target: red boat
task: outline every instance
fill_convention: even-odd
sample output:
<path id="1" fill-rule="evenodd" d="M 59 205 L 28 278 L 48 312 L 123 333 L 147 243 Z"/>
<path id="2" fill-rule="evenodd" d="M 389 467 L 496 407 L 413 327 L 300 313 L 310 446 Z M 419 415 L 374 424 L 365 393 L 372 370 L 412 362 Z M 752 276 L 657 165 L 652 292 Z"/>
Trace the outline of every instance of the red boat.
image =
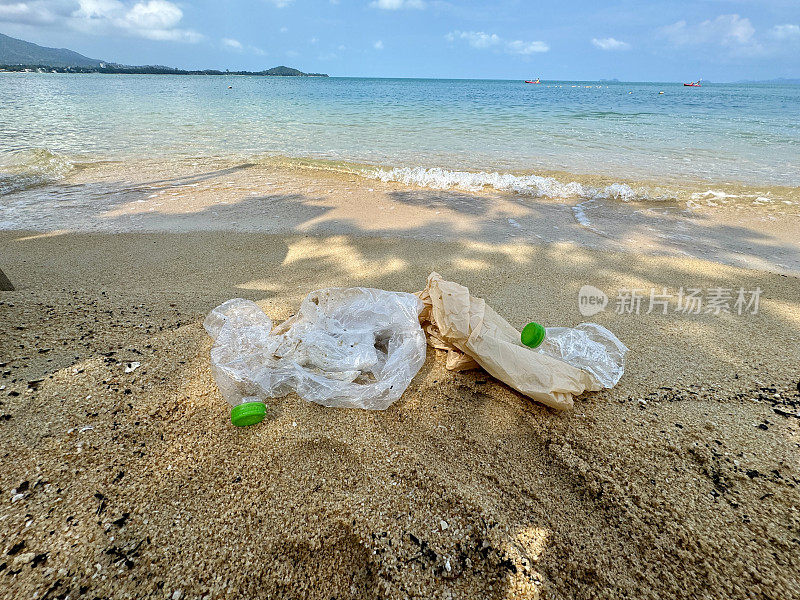
<path id="1" fill-rule="evenodd" d="M 528 84 L 539 84 L 541 83 L 538 77 L 537 78 L 536 80 L 525 80 L 525 83 Z"/>
<path id="2" fill-rule="evenodd" d="M 695 82 L 686 83 L 682 84 L 686 87 L 702 87 L 701 83 L 699 82 L 703 80 L 699 80 Z"/>

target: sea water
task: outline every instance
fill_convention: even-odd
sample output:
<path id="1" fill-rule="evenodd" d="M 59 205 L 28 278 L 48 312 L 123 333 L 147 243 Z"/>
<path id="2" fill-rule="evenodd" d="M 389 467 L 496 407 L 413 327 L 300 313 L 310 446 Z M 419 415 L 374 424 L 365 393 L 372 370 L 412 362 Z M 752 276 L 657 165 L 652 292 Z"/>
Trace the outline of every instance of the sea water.
<path id="1" fill-rule="evenodd" d="M 314 159 L 336 165 L 355 165 L 367 176 L 436 188 L 492 188 L 536 196 L 633 199 L 666 197 L 691 181 L 694 193 L 704 193 L 722 183 L 793 188 L 800 186 L 800 85 L 708 83 L 694 89 L 677 83 L 555 82 L 528 85 L 521 81 L 210 76 L 0 73 L 0 195 L 67 178 L 74 165 L 156 158 L 167 162 L 202 157 L 245 160 L 273 157 Z"/>

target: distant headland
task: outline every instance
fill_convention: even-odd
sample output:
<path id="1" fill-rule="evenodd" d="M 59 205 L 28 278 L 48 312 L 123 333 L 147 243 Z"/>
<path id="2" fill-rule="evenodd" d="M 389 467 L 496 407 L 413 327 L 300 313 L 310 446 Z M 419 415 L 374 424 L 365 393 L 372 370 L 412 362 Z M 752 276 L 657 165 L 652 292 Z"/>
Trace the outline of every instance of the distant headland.
<path id="1" fill-rule="evenodd" d="M 49 48 L 0 34 L 0 72 L 104 73 L 109 74 L 160 74 L 183 75 L 235 75 L 297 77 L 329 77 L 322 73 L 308 73 L 285 66 L 279 66 L 259 71 L 237 71 L 209 69 L 201 70 L 187 70 L 158 65 L 130 66 L 89 58 L 68 49 Z"/>
<path id="2" fill-rule="evenodd" d="M 41 72 L 64 73 L 94 73 L 117 74 L 161 74 L 184 75 L 238 75 L 261 76 L 294 77 L 328 77 L 328 74 L 318 73 L 307 73 L 285 66 L 279 66 L 260 71 L 224 71 L 211 69 L 203 70 L 186 70 L 157 65 L 131 66 L 106 63 L 96 67 L 86 66 L 75 66 L 67 67 L 42 64 L 34 65 L 9 65 L 0 63 L 0 72 Z"/>

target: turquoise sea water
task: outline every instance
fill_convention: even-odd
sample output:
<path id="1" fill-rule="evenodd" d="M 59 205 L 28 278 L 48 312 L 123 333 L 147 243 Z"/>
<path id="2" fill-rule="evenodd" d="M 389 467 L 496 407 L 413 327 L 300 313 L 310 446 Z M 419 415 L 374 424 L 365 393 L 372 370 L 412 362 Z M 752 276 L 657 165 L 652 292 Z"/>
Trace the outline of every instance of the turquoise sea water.
<path id="1" fill-rule="evenodd" d="M 519 81 L 228 77 L 201 76 L 22 74 L 0 73 L 0 191 L 10 192 L 43 174 L 26 169 L 26 163 L 46 162 L 37 168 L 47 177 L 58 177 L 64 161 L 134 160 L 141 157 L 175 160 L 191 157 L 249 158 L 270 155 L 313 158 L 396 167 L 527 174 L 557 171 L 569 174 L 599 175 L 616 180 L 735 182 L 764 186 L 800 186 L 800 85 L 712 84 L 690 89 L 674 83 L 545 82 L 537 86 Z"/>

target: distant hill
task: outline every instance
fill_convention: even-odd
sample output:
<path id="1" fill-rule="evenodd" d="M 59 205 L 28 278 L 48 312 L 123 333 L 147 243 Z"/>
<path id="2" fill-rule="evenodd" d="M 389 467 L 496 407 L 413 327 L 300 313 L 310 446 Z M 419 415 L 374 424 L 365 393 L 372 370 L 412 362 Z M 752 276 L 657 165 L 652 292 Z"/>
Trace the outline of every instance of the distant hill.
<path id="1" fill-rule="evenodd" d="M 283 65 L 260 71 L 223 71 L 211 69 L 201 70 L 186 70 L 157 65 L 137 66 L 123 65 L 89 58 L 70 50 L 49 48 L 0 34 L 0 71 L 51 70 L 60 72 L 122 74 L 165 74 L 188 75 L 230 75 L 328 77 L 325 73 L 306 73 Z"/>
<path id="2" fill-rule="evenodd" d="M 102 64 L 100 60 L 92 59 L 70 50 L 45 47 L 8 36 L 0 33 L 0 64 L 9 65 L 21 65 L 25 66 L 36 65 L 43 65 L 55 67 L 98 67 Z"/>
<path id="3" fill-rule="evenodd" d="M 268 69 L 262 73 L 265 75 L 278 76 L 304 76 L 309 75 L 296 69 L 284 66 L 279 66 Z"/>

